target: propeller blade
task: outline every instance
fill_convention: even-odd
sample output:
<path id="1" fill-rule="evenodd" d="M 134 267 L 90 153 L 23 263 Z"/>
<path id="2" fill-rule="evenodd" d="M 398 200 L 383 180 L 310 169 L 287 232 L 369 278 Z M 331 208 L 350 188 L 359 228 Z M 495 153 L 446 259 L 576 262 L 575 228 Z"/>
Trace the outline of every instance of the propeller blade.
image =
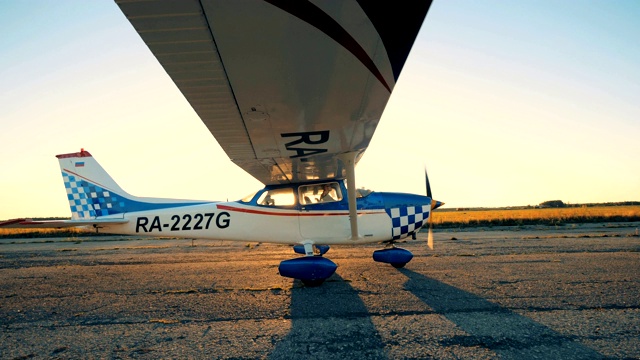
<path id="1" fill-rule="evenodd" d="M 432 195 L 430 184 L 428 177 L 426 166 L 425 167 L 425 173 L 426 191 L 426 195 L 431 198 L 433 198 Z"/>
<path id="2" fill-rule="evenodd" d="M 434 200 L 429 181 L 427 170 L 425 164 L 425 174 L 426 192 L 428 197 L 431 198 L 431 209 L 428 220 L 429 225 L 428 234 L 428 241 L 427 246 L 432 250 L 434 249 L 433 228 L 432 222 L 433 214 L 433 210 L 438 207 L 442 206 L 444 203 Z"/>
<path id="3" fill-rule="evenodd" d="M 428 239 L 428 246 L 432 251 L 434 248 L 433 230 L 432 228 L 431 213 L 429 219 Z"/>

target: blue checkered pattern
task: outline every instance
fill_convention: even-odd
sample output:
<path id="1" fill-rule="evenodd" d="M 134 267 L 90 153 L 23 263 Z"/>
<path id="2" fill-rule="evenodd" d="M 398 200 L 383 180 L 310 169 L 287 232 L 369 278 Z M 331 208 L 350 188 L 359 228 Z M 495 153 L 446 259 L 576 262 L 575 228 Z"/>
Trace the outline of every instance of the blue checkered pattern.
<path id="1" fill-rule="evenodd" d="M 123 212 L 125 199 L 113 193 L 87 181 L 62 171 L 63 179 L 72 214 L 72 219 L 86 219 Z"/>
<path id="2" fill-rule="evenodd" d="M 387 214 L 392 218 L 392 235 L 394 240 L 403 238 L 414 232 L 419 230 L 426 223 L 429 216 L 430 205 L 425 205 L 421 206 L 414 206 L 386 209 Z"/>

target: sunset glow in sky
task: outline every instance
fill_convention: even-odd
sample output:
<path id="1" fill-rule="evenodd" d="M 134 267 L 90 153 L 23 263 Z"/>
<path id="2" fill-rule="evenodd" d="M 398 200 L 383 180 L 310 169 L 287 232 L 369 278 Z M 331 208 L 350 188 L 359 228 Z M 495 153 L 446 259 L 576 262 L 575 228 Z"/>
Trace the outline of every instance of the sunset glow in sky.
<path id="1" fill-rule="evenodd" d="M 513 1 L 435 0 L 425 21 L 372 142 L 356 170 L 357 184 L 379 191 L 424 193 L 423 165 L 427 165 L 435 197 L 451 207 L 488 207 L 535 204 L 554 199 L 575 203 L 640 200 L 640 21 L 640 1 Z M 116 5 L 109 1 L 39 1 L 0 2 L 0 181 L 0 220 L 19 217 L 70 216 L 56 155 L 86 148 L 129 193 L 141 196 L 215 200 L 237 199 L 263 186 L 230 161 Z"/>

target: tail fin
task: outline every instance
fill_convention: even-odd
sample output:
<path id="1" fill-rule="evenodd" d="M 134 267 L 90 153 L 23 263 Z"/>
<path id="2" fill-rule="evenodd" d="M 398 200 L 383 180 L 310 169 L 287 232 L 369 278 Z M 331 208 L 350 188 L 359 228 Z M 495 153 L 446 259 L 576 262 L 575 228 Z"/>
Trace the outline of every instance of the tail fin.
<path id="1" fill-rule="evenodd" d="M 77 153 L 55 155 L 58 159 L 73 219 L 84 219 L 93 218 L 97 216 L 110 215 L 125 212 L 125 206 L 124 199 L 131 196 L 120 187 L 115 182 L 91 155 L 88 151 L 82 150 Z"/>
<path id="2" fill-rule="evenodd" d="M 196 201 L 165 199 L 141 198 L 130 195 L 120 187 L 92 156 L 88 151 L 82 150 L 77 153 L 73 153 L 57 155 L 73 219 L 87 219 L 130 212 L 205 203 L 202 201 Z"/>

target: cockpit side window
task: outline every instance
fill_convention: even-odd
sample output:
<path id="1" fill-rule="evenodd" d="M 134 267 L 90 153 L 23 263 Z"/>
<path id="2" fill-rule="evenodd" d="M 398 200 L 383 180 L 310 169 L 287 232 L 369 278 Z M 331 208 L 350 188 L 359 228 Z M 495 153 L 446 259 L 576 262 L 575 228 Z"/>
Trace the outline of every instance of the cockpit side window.
<path id="1" fill-rule="evenodd" d="M 330 183 L 308 185 L 299 186 L 299 193 L 300 201 L 302 205 L 333 202 L 340 201 L 342 200 L 342 193 L 339 184 L 335 181 Z"/>
<path id="2" fill-rule="evenodd" d="M 257 202 L 258 205 L 271 206 L 291 206 L 296 204 L 295 196 L 292 188 L 282 188 L 278 189 L 274 189 L 268 190 L 262 193 L 258 199 Z"/>

